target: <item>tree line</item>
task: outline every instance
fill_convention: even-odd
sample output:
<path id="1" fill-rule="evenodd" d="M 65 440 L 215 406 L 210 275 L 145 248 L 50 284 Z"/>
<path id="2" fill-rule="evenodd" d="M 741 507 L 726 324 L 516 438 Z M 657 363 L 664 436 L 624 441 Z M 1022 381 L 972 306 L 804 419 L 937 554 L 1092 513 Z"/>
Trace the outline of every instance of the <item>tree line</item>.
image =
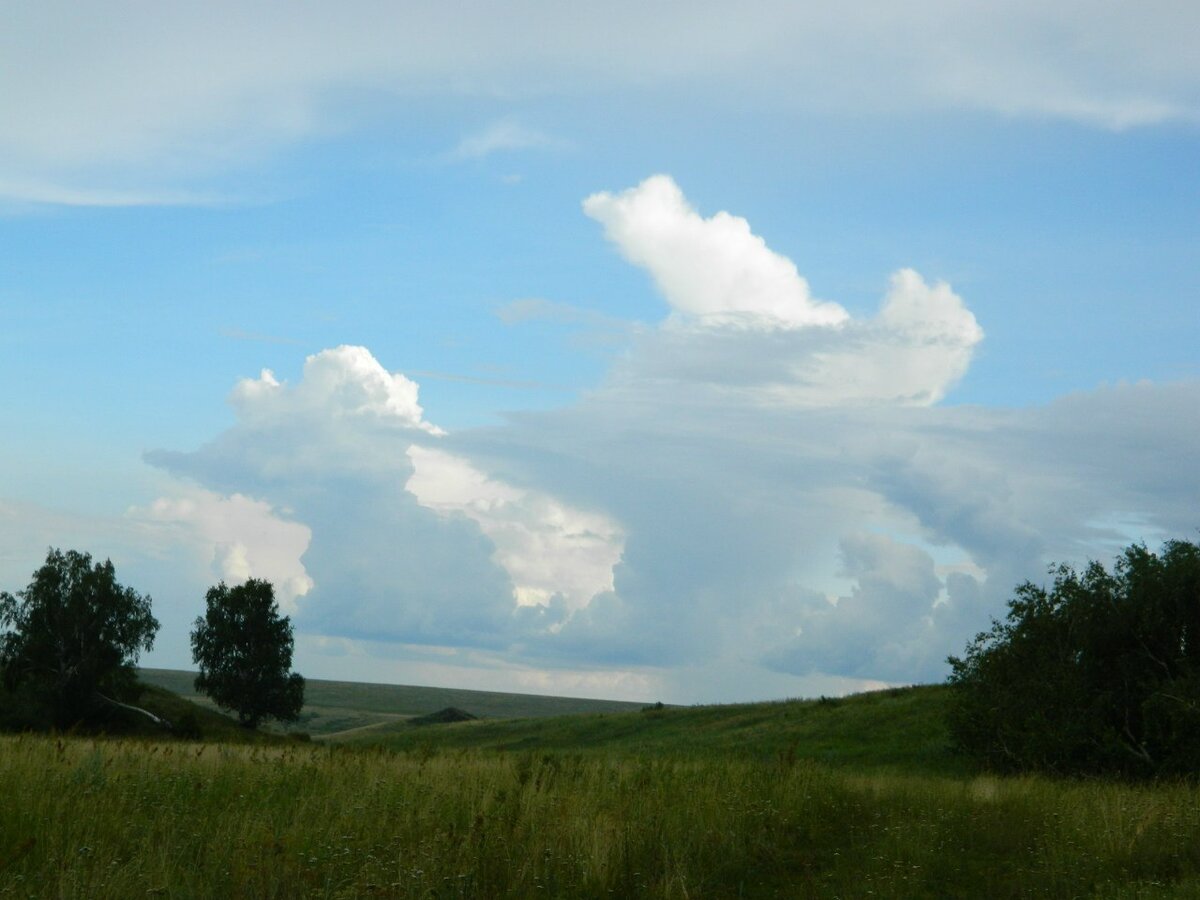
<path id="1" fill-rule="evenodd" d="M 92 727 L 110 720 L 115 709 L 124 708 L 158 719 L 133 705 L 140 691 L 135 671 L 140 652 L 152 650 L 160 625 L 151 612 L 152 599 L 118 583 L 112 561 L 94 562 L 87 552 L 51 550 L 24 590 L 0 593 L 0 683 L 7 697 L 7 723 L 21 727 Z M 265 720 L 295 721 L 303 704 L 304 679 L 291 669 L 294 641 L 290 619 L 280 614 L 271 582 L 252 578 L 240 585 L 218 584 L 207 590 L 205 614 L 195 620 L 190 635 L 194 662 L 199 670 L 194 686 L 225 710 L 234 713 L 243 727 L 255 728 Z"/>
<path id="2" fill-rule="evenodd" d="M 1200 546 L 1189 541 L 1168 541 L 1157 554 L 1138 543 L 1125 549 L 1110 572 L 1093 560 L 1080 572 L 1064 564 L 1053 569 L 1050 588 L 1026 582 L 1017 587 L 1005 617 L 974 638 L 961 657 L 950 657 L 952 696 L 948 723 L 957 749 L 999 771 L 1041 771 L 1070 775 L 1174 776 L 1200 772 Z"/>

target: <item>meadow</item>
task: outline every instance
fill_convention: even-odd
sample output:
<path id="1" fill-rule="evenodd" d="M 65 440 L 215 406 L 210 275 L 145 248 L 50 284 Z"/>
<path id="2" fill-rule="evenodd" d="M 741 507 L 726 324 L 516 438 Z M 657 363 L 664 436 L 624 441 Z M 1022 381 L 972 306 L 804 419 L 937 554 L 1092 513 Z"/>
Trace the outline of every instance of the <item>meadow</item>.
<path id="1" fill-rule="evenodd" d="M 0 783 L 5 785 L 5 811 L 0 820 L 0 894 L 17 896 L 100 897 L 501 897 L 742 897 L 1175 896 L 1200 891 L 1200 791 L 1185 785 L 1141 787 L 1015 779 L 864 775 L 790 757 L 767 764 L 730 759 L 669 759 L 463 752 L 400 754 L 304 745 L 267 747 L 19 737 L 0 738 Z"/>
<path id="2" fill-rule="evenodd" d="M 1179 781 L 1145 784 L 996 777 L 968 772 L 951 759 L 922 773 L 933 747 L 906 734 L 905 708 L 917 720 L 940 704 L 939 688 L 818 702 L 662 710 L 525 722 L 408 727 L 420 740 L 400 747 L 265 738 L 262 744 L 21 735 L 0 736 L 0 896 L 69 897 L 787 897 L 1151 897 L 1200 896 L 1200 787 Z M 506 724 L 509 729 L 538 728 L 548 747 L 501 750 L 462 742 Z M 581 722 L 626 732 L 606 747 L 569 742 Z M 881 740 L 847 760 L 836 755 L 872 727 Z M 787 743 L 763 745 L 773 719 Z"/>

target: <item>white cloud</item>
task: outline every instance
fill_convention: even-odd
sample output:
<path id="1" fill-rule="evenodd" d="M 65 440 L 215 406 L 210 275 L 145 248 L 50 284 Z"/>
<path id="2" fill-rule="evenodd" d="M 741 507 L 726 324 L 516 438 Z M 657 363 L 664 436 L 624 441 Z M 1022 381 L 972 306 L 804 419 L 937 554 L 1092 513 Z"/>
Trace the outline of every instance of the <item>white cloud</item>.
<path id="1" fill-rule="evenodd" d="M 566 623 L 549 652 L 619 664 L 714 667 L 721 660 L 757 661 L 791 675 L 831 675 L 902 682 L 943 678 L 945 656 L 956 652 L 1002 608 L 1018 581 L 1042 579 L 1050 561 L 1110 560 L 1114 548 L 1133 539 L 1194 536 L 1200 479 L 1188 459 L 1200 450 L 1200 423 L 1187 411 L 1200 402 L 1200 384 L 1128 386 L 1069 398 L 1044 409 L 992 411 L 959 407 L 837 407 L 799 410 L 746 405 L 735 398 L 707 395 L 700 401 L 654 393 L 634 405 L 600 391 L 575 409 L 526 415 L 508 426 L 461 437 L 461 452 L 586 506 L 599 505 L 624 526 L 625 552 L 614 573 L 614 587 Z M 1108 524 L 1116 515 L 1124 524 L 1119 535 Z"/>
<path id="2" fill-rule="evenodd" d="M 889 290 L 876 318 L 860 325 L 860 345 L 815 350 L 812 361 L 799 364 L 794 371 L 798 385 L 792 392 L 784 388 L 782 393 L 802 402 L 854 402 L 884 400 L 924 405 L 938 402 L 967 371 L 975 346 L 983 339 L 983 332 L 970 311 L 944 281 L 929 286 L 916 271 L 906 268 L 892 275 Z"/>
<path id="3" fill-rule="evenodd" d="M 199 551 L 210 558 L 213 578 L 238 585 L 251 577 L 272 581 L 281 611 L 292 615 L 298 610 L 297 601 L 312 589 L 313 583 L 301 561 L 311 539 L 311 531 L 303 524 L 281 518 L 269 504 L 235 493 L 227 498 L 203 489 L 180 489 L 172 495 L 158 498 L 149 507 L 131 509 L 128 515 L 136 522 L 166 526 L 186 533 L 185 540 L 196 545 Z"/>
<path id="4" fill-rule="evenodd" d="M 584 211 L 597 220 L 630 261 L 648 269 L 674 312 L 662 328 L 644 334 L 613 379 L 630 392 L 694 390 L 699 386 L 737 394 L 751 401 L 807 406 L 883 403 L 926 405 L 939 401 L 966 370 L 983 331 L 960 299 L 945 282 L 928 285 L 917 272 L 906 268 L 894 274 L 878 315 L 868 320 L 853 320 L 839 304 L 816 302 L 792 261 L 772 251 L 744 219 L 722 211 L 705 220 L 694 211 L 672 178 L 659 174 L 620 194 L 599 193 L 585 200 Z"/>
<path id="5" fill-rule="evenodd" d="M 585 213 L 605 226 L 605 235 L 617 245 L 627 260 L 648 270 L 672 308 L 708 324 L 769 328 L 837 325 L 847 320 L 847 313 L 839 305 L 814 301 L 807 284 L 791 261 L 769 250 L 762 238 L 752 233 L 747 220 L 722 211 L 705 220 L 692 208 L 674 181 L 667 175 L 656 175 L 617 195 L 606 192 L 594 194 L 582 202 Z"/>
<path id="6" fill-rule="evenodd" d="M 499 648 L 555 628 L 569 612 L 611 585 L 612 566 L 620 554 L 620 532 L 605 516 L 583 512 L 544 493 L 516 488 L 493 479 L 451 454 L 429 447 L 425 442 L 444 433 L 424 421 L 416 383 L 398 373 L 390 373 L 363 347 L 340 347 L 310 356 L 296 385 L 283 384 L 270 372 L 239 382 L 230 397 L 238 422 L 208 445 L 192 453 L 153 452 L 147 459 L 176 475 L 195 480 L 209 490 L 232 495 L 239 512 L 266 514 L 268 507 L 247 509 L 244 496 L 261 497 L 302 525 L 308 538 L 297 567 L 310 582 L 297 621 L 308 630 L 332 636 L 385 638 L 406 643 Z M 260 562 L 228 520 L 208 524 L 212 510 L 163 500 L 151 512 L 163 521 L 185 520 L 219 539 L 220 566 L 233 573 Z"/>
<path id="7" fill-rule="evenodd" d="M 231 400 L 241 418 L 258 420 L 280 417 L 291 419 L 310 415 L 367 416 L 440 435 L 442 430 L 423 420 L 423 410 L 418 401 L 419 386 L 401 373 L 388 373 L 365 348 L 344 345 L 316 353 L 306 358 L 302 382 L 294 388 L 281 384 L 270 370 L 264 369 L 258 379 L 242 379 L 234 389 Z"/>
<path id="8" fill-rule="evenodd" d="M 547 606 L 557 598 L 570 613 L 587 605 L 597 593 L 613 590 L 613 569 L 622 554 L 623 538 L 619 525 L 605 516 L 576 509 L 545 493 L 519 489 L 484 475 L 463 458 L 414 444 L 407 450 L 415 470 L 405 486 L 422 505 L 445 514 L 462 514 L 475 521 L 496 548 L 493 558 L 510 574 L 517 604 Z"/>

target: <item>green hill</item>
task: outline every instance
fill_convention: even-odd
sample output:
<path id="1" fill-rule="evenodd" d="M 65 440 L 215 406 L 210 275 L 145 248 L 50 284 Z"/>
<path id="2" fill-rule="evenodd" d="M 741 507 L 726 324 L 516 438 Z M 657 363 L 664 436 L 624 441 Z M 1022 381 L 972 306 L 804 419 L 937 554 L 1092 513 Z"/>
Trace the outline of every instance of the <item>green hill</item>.
<path id="1" fill-rule="evenodd" d="M 276 734 L 242 728 L 234 719 L 210 707 L 194 702 L 167 689 L 143 680 L 141 694 L 136 702 L 137 706 L 150 712 L 171 724 L 173 732 L 180 737 L 218 743 L 276 743 L 285 739 Z M 123 716 L 127 732 L 159 739 L 163 734 L 162 728 L 135 714 Z"/>
<path id="2" fill-rule="evenodd" d="M 527 718 L 639 710 L 642 704 L 619 701 L 572 698 L 443 688 L 307 679 L 304 704 L 299 720 L 291 730 L 305 731 L 315 736 L 326 736 L 401 723 L 410 717 L 427 715 L 448 707 L 458 708 L 482 719 Z M 143 682 L 164 688 L 206 708 L 215 709 L 210 699 L 194 692 L 194 672 L 145 668 L 138 671 Z"/>
<path id="3" fill-rule="evenodd" d="M 484 749 L 506 751 L 612 753 L 646 756 L 730 756 L 746 758 L 810 758 L 834 765 L 929 774 L 958 774 L 969 770 L 968 764 L 951 753 L 943 714 L 949 688 L 940 685 L 888 690 L 835 699 L 692 707 L 649 707 L 633 712 L 575 715 L 552 718 L 470 722 L 415 728 L 405 723 L 391 723 L 336 738 L 339 742 L 380 746 L 397 750 Z"/>

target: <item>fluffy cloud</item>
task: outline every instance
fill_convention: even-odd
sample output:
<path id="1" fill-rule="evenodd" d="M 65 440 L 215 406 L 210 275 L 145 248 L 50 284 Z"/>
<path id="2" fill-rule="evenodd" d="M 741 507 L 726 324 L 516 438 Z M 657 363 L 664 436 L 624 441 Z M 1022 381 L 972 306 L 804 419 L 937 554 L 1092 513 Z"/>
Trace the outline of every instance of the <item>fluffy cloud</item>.
<path id="1" fill-rule="evenodd" d="M 520 489 L 485 476 L 466 460 L 438 450 L 413 444 L 407 451 L 415 470 L 405 486 L 423 506 L 448 515 L 462 514 L 476 523 L 496 548 L 494 558 L 512 578 L 516 602 L 523 606 L 546 606 L 557 600 L 570 612 L 584 607 L 599 593 L 613 590 L 612 571 L 622 554 L 623 536 L 618 525 L 603 515 L 578 510 L 544 493 Z"/>
<path id="2" fill-rule="evenodd" d="M 414 471 L 406 451 L 412 442 L 440 432 L 423 419 L 415 382 L 387 371 L 363 347 L 340 347 L 308 357 L 301 380 L 295 385 L 280 383 L 270 372 L 239 382 L 230 397 L 238 422 L 208 445 L 192 453 L 152 452 L 147 459 L 177 476 L 190 478 L 209 490 L 260 497 L 289 510 L 292 520 L 309 528 L 312 537 L 301 561 L 313 585 L 299 611 L 297 623 L 319 633 L 434 643 L 497 644 L 509 630 L 511 586 L 505 572 L 491 560 L 491 546 L 475 524 L 464 518 L 448 520 L 420 506 L 404 486 Z"/>
<path id="3" fill-rule="evenodd" d="M 273 582 L 280 608 L 291 615 L 297 611 L 297 600 L 310 591 L 314 584 L 300 561 L 311 540 L 311 531 L 302 524 L 279 517 L 269 504 L 236 493 L 227 498 L 204 490 L 185 489 L 154 501 L 148 508 L 133 508 L 129 515 L 134 521 L 171 527 L 187 532 L 187 539 L 210 559 L 213 577 L 235 585 L 253 577 Z"/>
<path id="4" fill-rule="evenodd" d="M 839 305 L 814 301 L 807 284 L 791 261 L 769 250 L 762 238 L 752 233 L 746 220 L 723 211 L 705 220 L 693 209 L 670 176 L 657 175 L 617 195 L 605 192 L 592 195 L 583 202 L 584 213 L 603 224 L 607 237 L 614 242 L 629 261 L 648 270 L 671 307 L 707 323 L 767 328 L 841 324 L 848 316 Z"/>
<path id="5" fill-rule="evenodd" d="M 839 304 L 816 302 L 792 261 L 772 251 L 744 219 L 722 211 L 707 219 L 698 215 L 670 177 L 659 174 L 620 194 L 597 193 L 584 202 L 585 212 L 602 223 L 606 234 L 630 261 L 647 269 L 674 312 L 662 328 L 644 335 L 613 380 L 633 392 L 694 390 L 704 387 L 735 393 L 751 401 L 807 406 L 884 403 L 927 405 L 939 401 L 966 370 L 983 332 L 960 298 L 944 283 L 928 284 L 911 268 L 895 272 L 877 316 L 866 320 L 853 320 Z"/>
<path id="6" fill-rule="evenodd" d="M 399 373 L 388 373 L 366 348 L 344 345 L 309 356 L 306 361 L 301 382 L 293 389 L 286 389 L 269 370 L 263 370 L 258 379 L 244 379 L 236 385 L 230 400 L 241 419 L 265 424 L 274 421 L 332 417 L 369 417 L 405 428 L 414 428 L 433 434 L 443 434 L 440 428 L 423 421 L 423 410 L 418 401 L 418 384 Z"/>
<path id="7" fill-rule="evenodd" d="M 706 666 L 712 673 L 752 661 L 791 675 L 831 675 L 902 682 L 939 679 L 945 674 L 944 658 L 1000 613 L 1015 584 L 1025 579 L 1041 580 L 1050 561 L 1107 560 L 1124 543 L 1193 534 L 1200 479 L 1186 458 L 1200 449 L 1200 426 L 1188 411 L 1200 402 L 1200 384 L 1120 386 L 1065 399 L 1045 409 L 991 411 L 956 407 L 820 408 L 747 407 L 733 399 L 644 406 L 600 393 L 575 409 L 525 415 L 508 426 L 463 436 L 458 447 L 484 468 L 494 467 L 605 512 L 624 526 L 625 552 L 614 572 L 614 592 L 600 596 L 565 625 L 550 651 L 626 665 Z"/>
<path id="8" fill-rule="evenodd" d="M 960 649 L 986 619 L 977 580 L 970 574 L 950 572 L 943 579 L 929 553 L 914 544 L 900 542 L 886 535 L 859 532 L 845 535 L 839 544 L 843 576 L 853 580 L 849 592 L 834 599 L 812 595 L 793 608 L 794 634 L 763 654 L 767 666 L 795 673 L 828 672 L 900 682 L 934 680 L 943 673 L 946 653 Z"/>
<path id="9" fill-rule="evenodd" d="M 297 384 L 283 384 L 270 372 L 238 382 L 230 398 L 238 423 L 211 443 L 192 453 L 153 452 L 147 459 L 177 476 L 190 478 L 205 488 L 180 498 L 163 498 L 139 515 L 146 520 L 190 527 L 210 543 L 217 567 L 228 577 L 252 574 L 283 579 L 292 597 L 305 596 L 296 609 L 298 623 L 316 634 L 499 649 L 557 628 L 566 615 L 612 585 L 612 567 L 621 554 L 621 532 L 613 522 L 556 500 L 545 493 L 518 488 L 484 475 L 463 459 L 425 444 L 444 433 L 423 419 L 416 382 L 383 368 L 365 348 L 343 346 L 309 356 Z M 266 501 L 250 501 L 247 496 L 261 497 L 289 512 L 286 523 L 276 519 Z"/>

